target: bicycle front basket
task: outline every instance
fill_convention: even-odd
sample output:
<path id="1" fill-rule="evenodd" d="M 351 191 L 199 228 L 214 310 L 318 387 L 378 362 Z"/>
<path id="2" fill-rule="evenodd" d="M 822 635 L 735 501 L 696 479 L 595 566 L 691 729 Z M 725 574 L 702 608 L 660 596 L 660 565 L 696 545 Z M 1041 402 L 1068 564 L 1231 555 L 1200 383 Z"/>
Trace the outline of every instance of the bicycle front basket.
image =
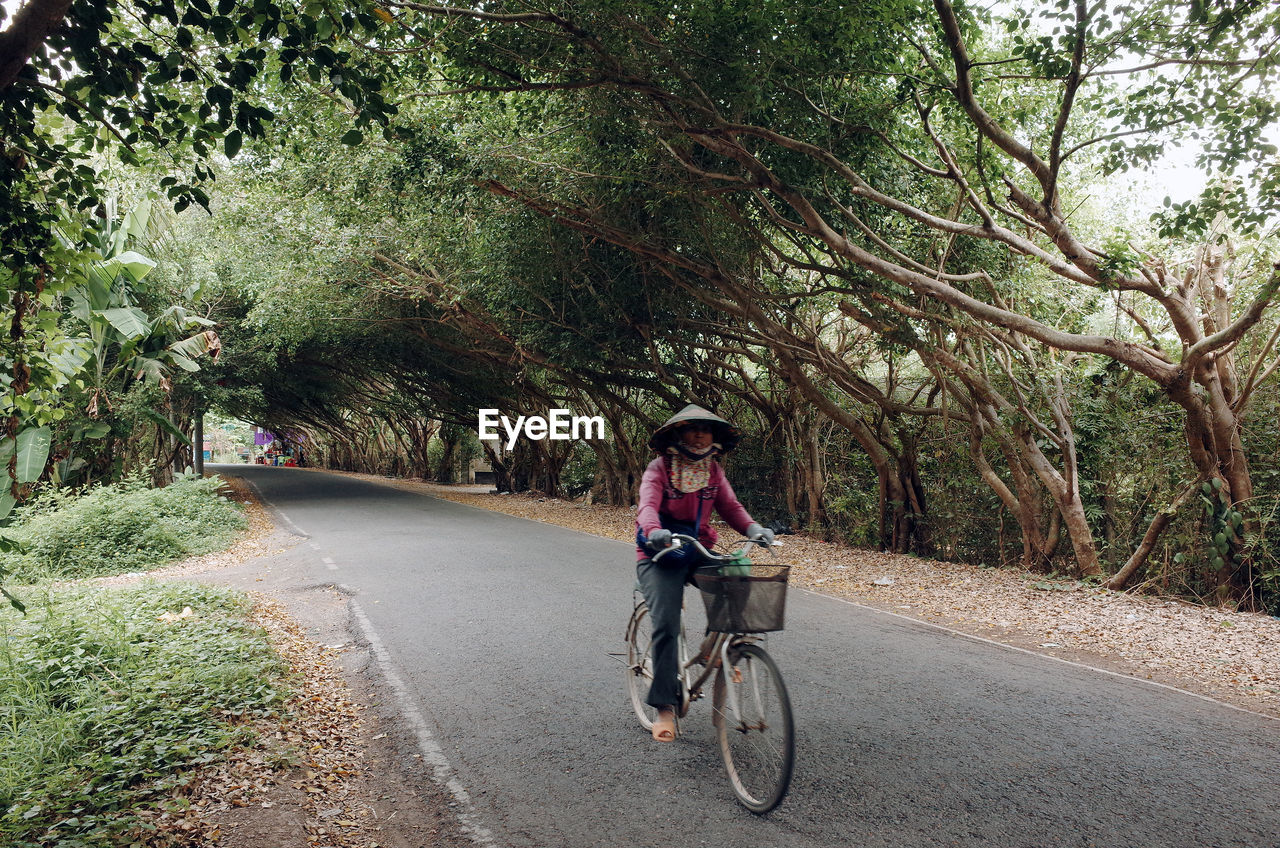
<path id="1" fill-rule="evenodd" d="M 784 629 L 784 613 L 789 566 L 765 565 L 752 565 L 750 574 L 742 576 L 728 576 L 709 570 L 696 572 L 693 579 L 700 590 L 706 612 L 709 630 L 722 632 L 743 633 L 776 631 Z"/>

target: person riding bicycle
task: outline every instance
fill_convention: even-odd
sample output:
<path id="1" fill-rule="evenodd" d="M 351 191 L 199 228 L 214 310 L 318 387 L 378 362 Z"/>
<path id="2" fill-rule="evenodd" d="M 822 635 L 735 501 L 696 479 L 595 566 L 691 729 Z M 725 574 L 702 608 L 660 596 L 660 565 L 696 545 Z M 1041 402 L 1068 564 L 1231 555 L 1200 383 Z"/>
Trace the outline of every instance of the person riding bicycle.
<path id="1" fill-rule="evenodd" d="M 654 739 L 665 743 L 675 739 L 675 706 L 680 700 L 678 643 L 684 586 L 702 559 L 692 548 L 675 549 L 654 563 L 652 556 L 672 544 L 673 532 L 696 537 L 709 550 L 719 536 L 710 523 L 712 508 L 735 530 L 752 539 L 773 543 L 773 532 L 756 523 L 737 498 L 716 458 L 730 451 L 739 441 L 739 432 L 729 422 L 701 406 L 690 404 L 667 420 L 652 436 L 648 446 L 658 454 L 645 470 L 640 487 L 637 520 L 637 576 L 652 619 L 653 680 L 646 702 L 659 711 L 652 730 Z"/>

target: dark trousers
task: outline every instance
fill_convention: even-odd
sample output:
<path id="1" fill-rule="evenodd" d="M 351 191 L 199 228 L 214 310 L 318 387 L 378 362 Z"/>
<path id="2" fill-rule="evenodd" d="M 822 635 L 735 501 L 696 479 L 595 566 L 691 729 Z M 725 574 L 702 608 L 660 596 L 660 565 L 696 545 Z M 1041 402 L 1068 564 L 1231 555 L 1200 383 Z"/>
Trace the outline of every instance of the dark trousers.
<path id="1" fill-rule="evenodd" d="M 640 588 L 649 609 L 652 631 L 651 650 L 654 674 L 647 700 L 648 704 L 655 707 L 676 706 L 681 702 L 681 694 L 678 643 L 681 621 L 684 586 L 698 565 L 702 564 L 700 557 L 691 557 L 689 562 L 668 562 L 669 556 L 656 563 L 647 558 L 637 562 L 637 575 Z"/>

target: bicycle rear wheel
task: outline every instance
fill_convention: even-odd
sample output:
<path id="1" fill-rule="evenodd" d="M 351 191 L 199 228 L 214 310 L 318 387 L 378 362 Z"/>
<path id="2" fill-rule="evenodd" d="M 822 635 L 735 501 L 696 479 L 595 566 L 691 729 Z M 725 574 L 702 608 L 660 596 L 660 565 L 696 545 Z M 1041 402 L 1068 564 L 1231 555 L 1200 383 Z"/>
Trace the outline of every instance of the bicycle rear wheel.
<path id="1" fill-rule="evenodd" d="M 625 671 L 625 679 L 628 696 L 634 711 L 642 726 L 647 730 L 651 730 L 657 711 L 646 702 L 653 679 L 652 640 L 651 618 L 646 602 L 640 601 L 636 606 L 627 627 L 626 636 L 627 665 Z M 681 671 L 681 703 L 675 705 L 678 718 L 683 715 L 688 707 L 689 695 L 682 666 Z M 678 637 L 678 655 L 682 665 L 686 658 L 687 652 L 682 622 Z"/>
<path id="2" fill-rule="evenodd" d="M 745 807 L 757 814 L 768 812 L 779 804 L 789 789 L 794 763 L 794 727 L 790 700 L 777 666 L 769 655 L 758 645 L 743 645 L 729 650 L 730 667 L 717 670 L 714 686 L 713 717 L 725 766 L 736 796 Z"/>
<path id="3" fill-rule="evenodd" d="M 627 661 L 626 672 L 626 686 L 631 705 L 641 724 L 647 730 L 651 730 L 656 716 L 656 709 L 645 703 L 653 677 L 651 618 L 646 604 L 642 601 L 636 605 L 627 627 L 626 638 Z"/>

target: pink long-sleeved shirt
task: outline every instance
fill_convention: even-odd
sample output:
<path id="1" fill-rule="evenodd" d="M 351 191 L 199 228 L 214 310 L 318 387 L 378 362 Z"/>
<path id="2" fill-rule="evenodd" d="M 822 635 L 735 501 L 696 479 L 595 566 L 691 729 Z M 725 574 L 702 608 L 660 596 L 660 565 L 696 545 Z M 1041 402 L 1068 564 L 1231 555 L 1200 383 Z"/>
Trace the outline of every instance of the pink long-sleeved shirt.
<path id="1" fill-rule="evenodd" d="M 670 484 L 669 469 L 666 458 L 659 455 L 647 466 L 640 485 L 636 527 L 647 537 L 652 531 L 661 527 L 660 514 L 691 525 L 697 517 L 699 500 L 703 503 L 698 538 L 709 549 L 717 541 L 718 533 L 710 524 L 712 508 L 735 530 L 745 535 L 746 530 L 754 521 L 738 500 L 720 465 L 713 461 L 708 485 L 697 492 L 682 493 Z M 642 548 L 637 546 L 637 560 L 643 559 L 651 555 Z"/>

